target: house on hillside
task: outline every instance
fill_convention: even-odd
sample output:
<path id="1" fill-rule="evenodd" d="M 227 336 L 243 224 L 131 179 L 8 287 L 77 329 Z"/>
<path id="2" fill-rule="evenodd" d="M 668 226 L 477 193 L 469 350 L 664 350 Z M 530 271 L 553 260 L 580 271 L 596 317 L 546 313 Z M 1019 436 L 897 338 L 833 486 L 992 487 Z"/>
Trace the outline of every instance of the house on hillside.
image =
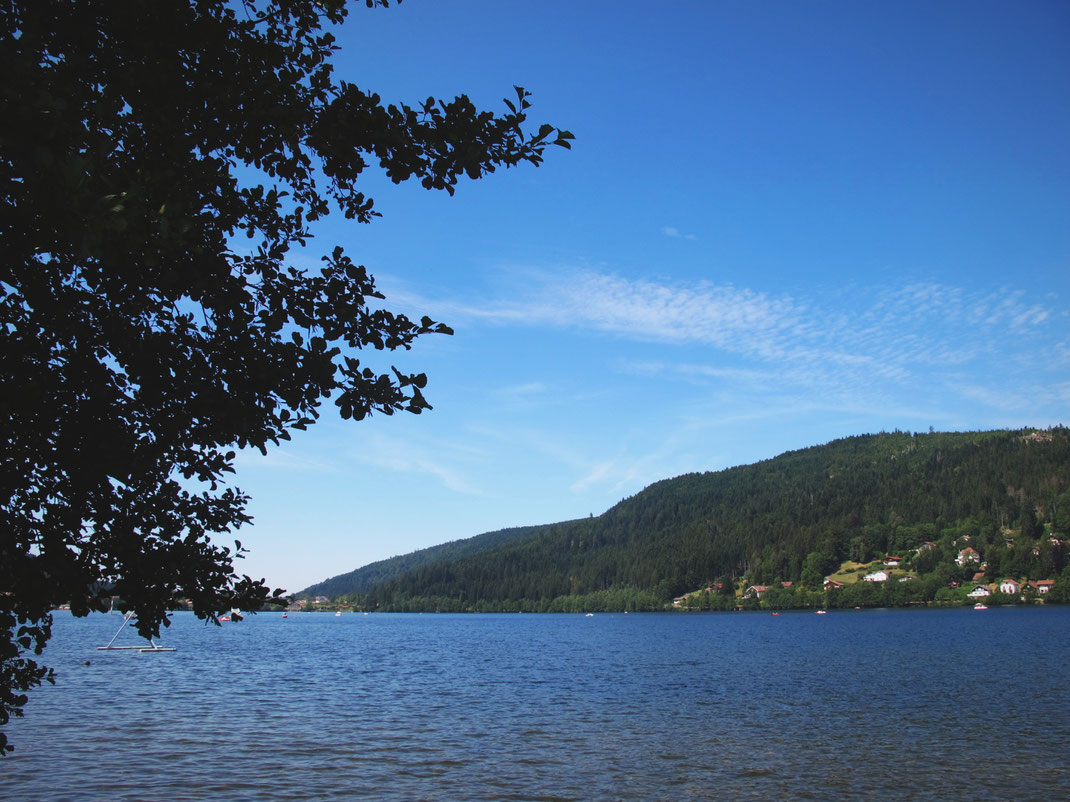
<path id="1" fill-rule="evenodd" d="M 960 566 L 962 566 L 968 563 L 980 563 L 980 553 L 971 547 L 967 547 L 960 551 L 954 561 Z"/>
<path id="2" fill-rule="evenodd" d="M 887 555 L 883 560 L 883 565 L 888 567 L 899 568 L 902 562 L 902 558 L 890 555 Z"/>
<path id="3" fill-rule="evenodd" d="M 926 541 L 917 548 L 916 551 L 919 554 L 926 551 L 931 551 L 936 549 L 936 544 L 932 542 Z"/>
<path id="4" fill-rule="evenodd" d="M 746 599 L 754 597 L 760 600 L 769 588 L 766 586 L 756 585 L 752 585 L 745 589 L 742 598 Z"/>
<path id="5" fill-rule="evenodd" d="M 1048 579 L 1044 580 L 1030 581 L 1028 584 L 1035 589 L 1038 595 L 1040 594 L 1044 594 L 1050 591 L 1054 584 L 1054 580 Z"/>
<path id="6" fill-rule="evenodd" d="M 1020 593 L 1021 589 L 1020 583 L 1013 579 L 1008 578 L 1001 580 L 999 587 L 999 591 L 1004 594 L 1013 595 Z"/>
<path id="7" fill-rule="evenodd" d="M 968 593 L 966 594 L 968 598 L 975 599 L 985 598 L 992 595 L 992 590 L 988 587 L 984 585 L 979 585 Z"/>
<path id="8" fill-rule="evenodd" d="M 889 578 L 889 574 L 882 570 L 880 570 L 866 575 L 861 579 L 868 582 L 874 582 L 878 583 L 887 581 Z"/>
<path id="9" fill-rule="evenodd" d="M 823 589 L 827 591 L 830 590 L 842 588 L 844 587 L 844 583 L 828 578 L 824 579 Z"/>

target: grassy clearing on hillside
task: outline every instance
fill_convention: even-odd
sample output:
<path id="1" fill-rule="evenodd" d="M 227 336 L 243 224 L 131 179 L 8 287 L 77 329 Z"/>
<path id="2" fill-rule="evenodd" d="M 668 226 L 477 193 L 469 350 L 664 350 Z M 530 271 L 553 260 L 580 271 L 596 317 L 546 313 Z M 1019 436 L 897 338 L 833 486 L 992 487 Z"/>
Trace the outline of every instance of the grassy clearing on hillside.
<path id="1" fill-rule="evenodd" d="M 890 577 L 897 578 L 908 575 L 917 578 L 917 574 L 902 568 L 893 568 L 882 565 L 882 561 L 878 560 L 870 563 L 860 563 L 849 561 L 842 563 L 838 571 L 830 576 L 831 579 L 844 584 L 852 584 L 861 580 L 866 574 L 880 570 L 885 571 Z"/>

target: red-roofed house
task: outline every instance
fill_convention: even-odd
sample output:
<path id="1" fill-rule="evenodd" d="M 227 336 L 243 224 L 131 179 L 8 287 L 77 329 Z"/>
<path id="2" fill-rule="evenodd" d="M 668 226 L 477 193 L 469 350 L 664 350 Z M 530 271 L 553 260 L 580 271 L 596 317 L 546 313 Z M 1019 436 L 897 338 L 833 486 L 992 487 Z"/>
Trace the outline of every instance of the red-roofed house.
<path id="1" fill-rule="evenodd" d="M 1054 580 L 1048 579 L 1046 580 L 1040 580 L 1033 582 L 1029 582 L 1029 585 L 1033 587 L 1039 595 L 1050 591 L 1054 584 Z"/>
<path id="2" fill-rule="evenodd" d="M 1000 593 L 1011 595 L 1018 594 L 1021 589 L 1020 583 L 1013 579 L 1002 579 L 999 586 Z"/>
<path id="3" fill-rule="evenodd" d="M 902 558 L 890 555 L 887 555 L 883 560 L 883 565 L 891 567 L 899 567 L 902 561 Z"/>
<path id="4" fill-rule="evenodd" d="M 836 589 L 844 587 L 844 583 L 839 582 L 830 578 L 825 578 L 823 586 L 825 590 L 829 590 Z"/>
<path id="5" fill-rule="evenodd" d="M 767 586 L 753 585 L 747 588 L 743 594 L 743 598 L 750 598 L 753 596 L 760 599 L 768 589 Z"/>
<path id="6" fill-rule="evenodd" d="M 962 566 L 968 563 L 980 563 L 980 553 L 971 547 L 967 547 L 960 552 L 954 561 L 959 565 Z"/>

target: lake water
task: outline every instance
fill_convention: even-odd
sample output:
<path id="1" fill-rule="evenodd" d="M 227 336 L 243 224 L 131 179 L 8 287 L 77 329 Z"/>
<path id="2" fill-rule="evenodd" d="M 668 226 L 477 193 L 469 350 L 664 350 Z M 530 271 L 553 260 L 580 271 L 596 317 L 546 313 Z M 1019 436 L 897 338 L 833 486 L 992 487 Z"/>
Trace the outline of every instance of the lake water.
<path id="1" fill-rule="evenodd" d="M 118 615 L 76 619 L 59 612 L 46 661 L 57 669 L 58 684 L 33 692 L 26 716 L 7 727 L 17 752 L 0 760 L 0 797 L 6 800 L 304 800 L 337 799 L 433 800 L 978 799 L 1070 798 L 1070 607 L 804 613 L 531 615 L 263 614 L 217 628 L 178 613 L 160 643 L 179 648 L 171 653 L 100 652 L 120 624 Z"/>

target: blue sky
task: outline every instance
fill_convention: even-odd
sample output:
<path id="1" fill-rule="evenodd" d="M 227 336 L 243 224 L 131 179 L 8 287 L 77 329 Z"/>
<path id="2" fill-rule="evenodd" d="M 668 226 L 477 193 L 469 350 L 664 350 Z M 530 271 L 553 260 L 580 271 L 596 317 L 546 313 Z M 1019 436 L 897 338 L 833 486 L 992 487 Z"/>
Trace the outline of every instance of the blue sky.
<path id="1" fill-rule="evenodd" d="M 379 559 L 490 530 L 595 515 L 654 481 L 692 471 L 718 470 L 849 435 L 886 430 L 958 430 L 1070 424 L 1070 6 L 1063 2 L 676 2 L 407 0 L 389 11 L 355 8 L 341 33 L 336 75 L 399 102 L 467 93 L 477 104 L 499 110 L 515 83 L 533 91 L 532 123 L 553 122 L 577 135 L 573 151 L 552 150 L 541 168 L 522 167 L 462 185 L 454 198 L 370 176 L 366 187 L 384 216 L 368 227 L 332 220 L 312 243 L 317 254 L 337 243 L 375 275 L 391 309 L 430 315 L 455 327 L 455 337 L 426 337 L 408 354 L 369 355 L 370 364 L 427 372 L 432 413 L 342 423 L 328 408 L 318 425 L 280 450 L 240 455 L 236 484 L 251 494 L 255 525 L 239 534 L 251 551 L 240 569 L 291 591 Z"/>

